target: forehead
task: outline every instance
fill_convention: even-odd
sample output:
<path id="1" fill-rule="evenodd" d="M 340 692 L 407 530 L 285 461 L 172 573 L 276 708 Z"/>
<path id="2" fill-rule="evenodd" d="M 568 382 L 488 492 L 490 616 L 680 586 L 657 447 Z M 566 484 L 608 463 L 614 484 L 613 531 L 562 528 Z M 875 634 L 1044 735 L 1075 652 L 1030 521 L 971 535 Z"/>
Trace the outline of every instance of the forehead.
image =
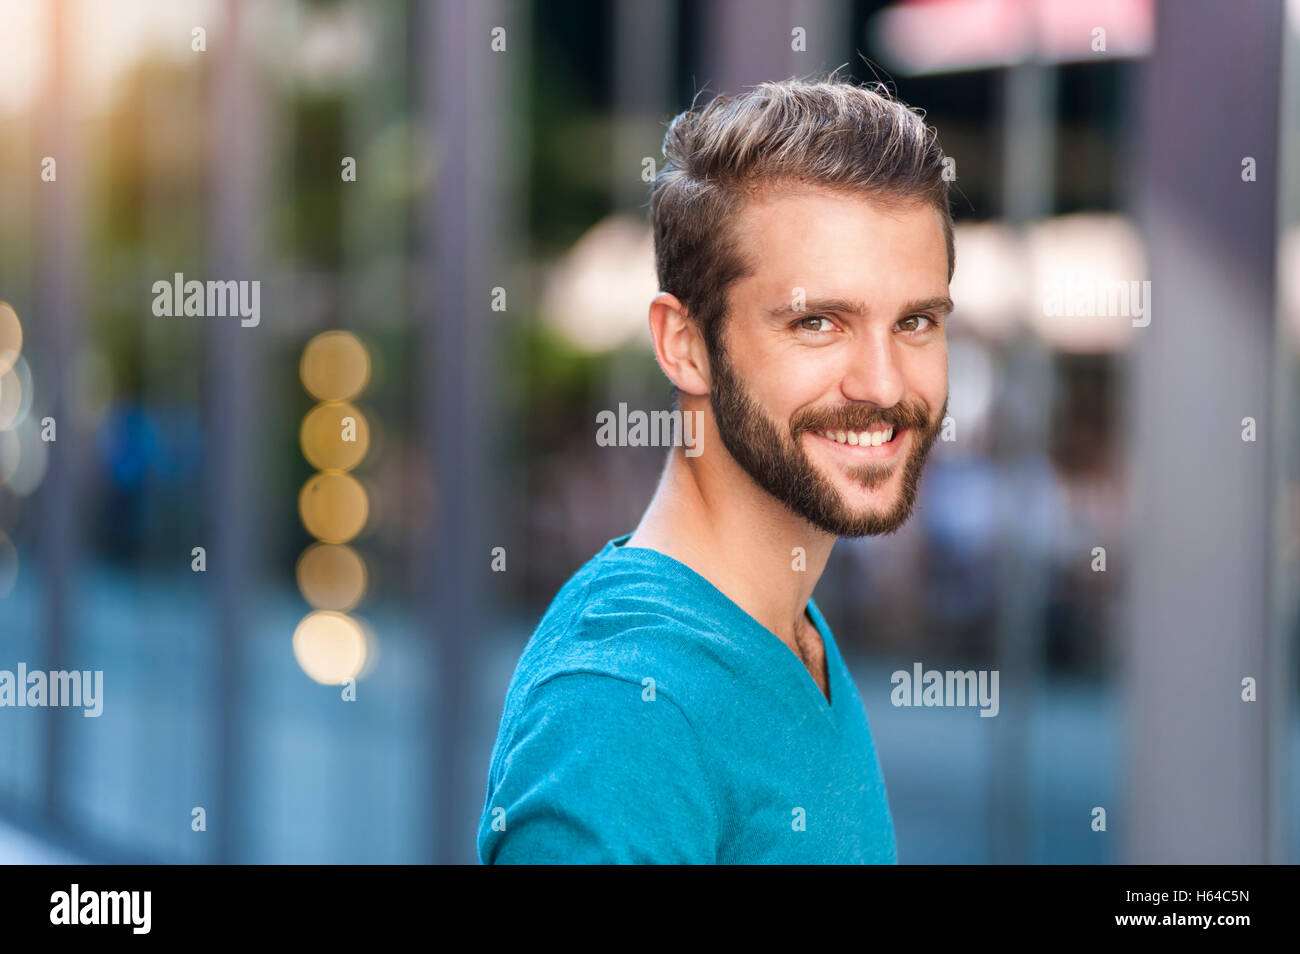
<path id="1" fill-rule="evenodd" d="M 798 186 L 759 194 L 745 201 L 735 221 L 736 236 L 754 269 L 748 277 L 737 282 L 733 291 L 739 297 L 788 299 L 795 288 L 804 288 L 810 296 L 831 296 L 888 301 L 947 294 L 948 259 L 943 223 L 939 210 L 922 200 L 886 201 L 858 194 Z"/>

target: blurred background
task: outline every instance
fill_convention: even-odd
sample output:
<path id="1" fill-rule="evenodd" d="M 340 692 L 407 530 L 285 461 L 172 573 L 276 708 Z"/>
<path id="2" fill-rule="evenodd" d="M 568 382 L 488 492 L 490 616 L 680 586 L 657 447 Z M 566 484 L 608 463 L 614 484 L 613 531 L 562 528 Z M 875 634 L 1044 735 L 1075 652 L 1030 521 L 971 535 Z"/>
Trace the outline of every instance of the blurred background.
<path id="1" fill-rule="evenodd" d="M 103 670 L 104 711 L 0 707 L 0 862 L 470 862 L 504 692 L 521 649 L 559 585 L 608 540 L 634 529 L 662 468 L 663 449 L 598 447 L 598 410 L 668 407 L 668 385 L 648 351 L 647 306 L 656 289 L 646 203 L 667 120 L 693 103 L 764 80 L 826 72 L 885 83 L 926 115 L 955 164 L 956 310 L 949 326 L 952 439 L 936 445 L 913 520 L 895 537 L 840 541 L 816 594 L 858 682 L 882 760 L 903 863 L 1300 862 L 1300 708 L 1295 679 L 1300 488 L 1300 3 L 1125 0 L 422 2 L 415 0 L 0 0 L 0 639 L 0 668 Z M 890 672 L 924 668 L 999 670 L 1001 712 L 892 707 Z M 260 319 L 158 316 L 152 287 L 187 280 L 260 281 Z M 1046 301 L 1069 282 L 1151 282 L 1148 316 L 1059 315 Z M 356 441 L 334 439 L 351 418 Z"/>

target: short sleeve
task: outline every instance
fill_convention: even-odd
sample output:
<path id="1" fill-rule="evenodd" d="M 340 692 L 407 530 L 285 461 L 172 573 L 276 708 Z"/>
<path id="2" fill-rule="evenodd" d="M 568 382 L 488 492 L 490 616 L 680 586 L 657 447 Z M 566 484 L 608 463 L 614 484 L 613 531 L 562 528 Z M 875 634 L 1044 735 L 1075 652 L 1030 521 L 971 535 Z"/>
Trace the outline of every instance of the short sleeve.
<path id="1" fill-rule="evenodd" d="M 678 706 L 662 693 L 647 701 L 640 684 L 608 674 L 567 672 L 538 684 L 528 695 L 507 748 L 498 757 L 478 834 L 479 859 L 486 864 L 658 863 L 669 864 L 714 864 L 719 823 L 695 732 Z"/>

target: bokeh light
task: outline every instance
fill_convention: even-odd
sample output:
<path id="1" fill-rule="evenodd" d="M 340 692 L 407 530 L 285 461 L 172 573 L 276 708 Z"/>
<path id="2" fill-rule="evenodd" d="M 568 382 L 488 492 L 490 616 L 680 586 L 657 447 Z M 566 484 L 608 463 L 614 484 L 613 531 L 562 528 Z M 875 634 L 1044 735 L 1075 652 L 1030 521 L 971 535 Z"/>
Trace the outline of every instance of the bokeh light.
<path id="1" fill-rule="evenodd" d="M 356 678 L 365 667 L 368 641 L 362 626 L 346 614 L 332 611 L 316 611 L 307 615 L 297 626 L 292 639 L 294 655 L 303 671 L 316 682 L 327 685 L 338 685 L 347 679 Z"/>
<path id="2" fill-rule="evenodd" d="M 649 343 L 648 306 L 659 289 L 654 268 L 653 237 L 648 225 L 635 216 L 615 214 L 594 225 L 549 272 L 542 295 L 541 311 L 549 325 L 553 326 L 573 347 L 592 353 L 611 350 L 630 342 Z"/>
<path id="3" fill-rule="evenodd" d="M 316 609 L 346 611 L 356 606 L 364 595 L 367 583 L 367 569 L 364 561 L 354 549 L 346 545 L 315 543 L 302 553 L 298 561 L 296 573 L 300 591 L 309 604 Z"/>
<path id="4" fill-rule="evenodd" d="M 11 366 L 0 375 L 0 431 L 7 430 L 21 423 L 30 407 L 32 399 L 32 384 L 30 372 L 26 360 L 19 355 L 14 355 Z"/>
<path id="5" fill-rule="evenodd" d="M 7 302 L 0 302 L 0 375 L 8 371 L 21 352 L 23 338 L 21 324 L 14 309 Z"/>
<path id="6" fill-rule="evenodd" d="M 349 331 L 325 331 L 311 339 L 304 349 L 300 365 L 300 376 L 305 389 L 321 401 L 342 401 L 351 399 L 361 392 L 368 383 L 371 367 L 368 351 L 358 337 Z"/>
<path id="7" fill-rule="evenodd" d="M 329 543 L 345 543 L 355 537 L 365 526 L 369 512 L 368 496 L 360 483 L 351 475 L 340 473 L 315 474 L 304 484 L 299 496 L 299 512 L 304 527 L 319 540 Z"/>
<path id="8" fill-rule="evenodd" d="M 300 429 L 300 443 L 305 458 L 316 468 L 323 471 L 346 471 L 352 469 L 365 457 L 370 445 L 369 425 L 363 414 L 351 403 L 339 401 L 332 401 L 317 405 L 305 416 Z M 349 436 L 355 440 L 345 440 L 345 421 L 348 417 L 352 419 Z"/>

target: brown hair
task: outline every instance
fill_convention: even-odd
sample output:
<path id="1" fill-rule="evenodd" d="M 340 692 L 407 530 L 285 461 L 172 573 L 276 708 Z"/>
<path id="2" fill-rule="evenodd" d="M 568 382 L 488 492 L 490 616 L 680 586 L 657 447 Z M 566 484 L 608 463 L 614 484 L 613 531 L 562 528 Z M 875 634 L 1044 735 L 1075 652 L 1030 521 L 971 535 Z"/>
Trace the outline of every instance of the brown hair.
<path id="1" fill-rule="evenodd" d="M 855 192 L 890 202 L 921 199 L 939 210 L 943 222 L 951 280 L 955 263 L 952 223 L 942 152 L 934 129 L 923 124 L 924 114 L 897 100 L 881 83 L 869 88 L 831 77 L 822 80 L 800 79 L 761 83 L 736 96 L 718 95 L 702 108 L 686 110 L 670 121 L 663 143 L 664 163 L 652 185 L 650 208 L 659 289 L 676 295 L 701 330 L 710 355 L 716 355 L 731 284 L 751 273 L 731 225 L 744 200 L 765 188 L 795 182 Z"/>

